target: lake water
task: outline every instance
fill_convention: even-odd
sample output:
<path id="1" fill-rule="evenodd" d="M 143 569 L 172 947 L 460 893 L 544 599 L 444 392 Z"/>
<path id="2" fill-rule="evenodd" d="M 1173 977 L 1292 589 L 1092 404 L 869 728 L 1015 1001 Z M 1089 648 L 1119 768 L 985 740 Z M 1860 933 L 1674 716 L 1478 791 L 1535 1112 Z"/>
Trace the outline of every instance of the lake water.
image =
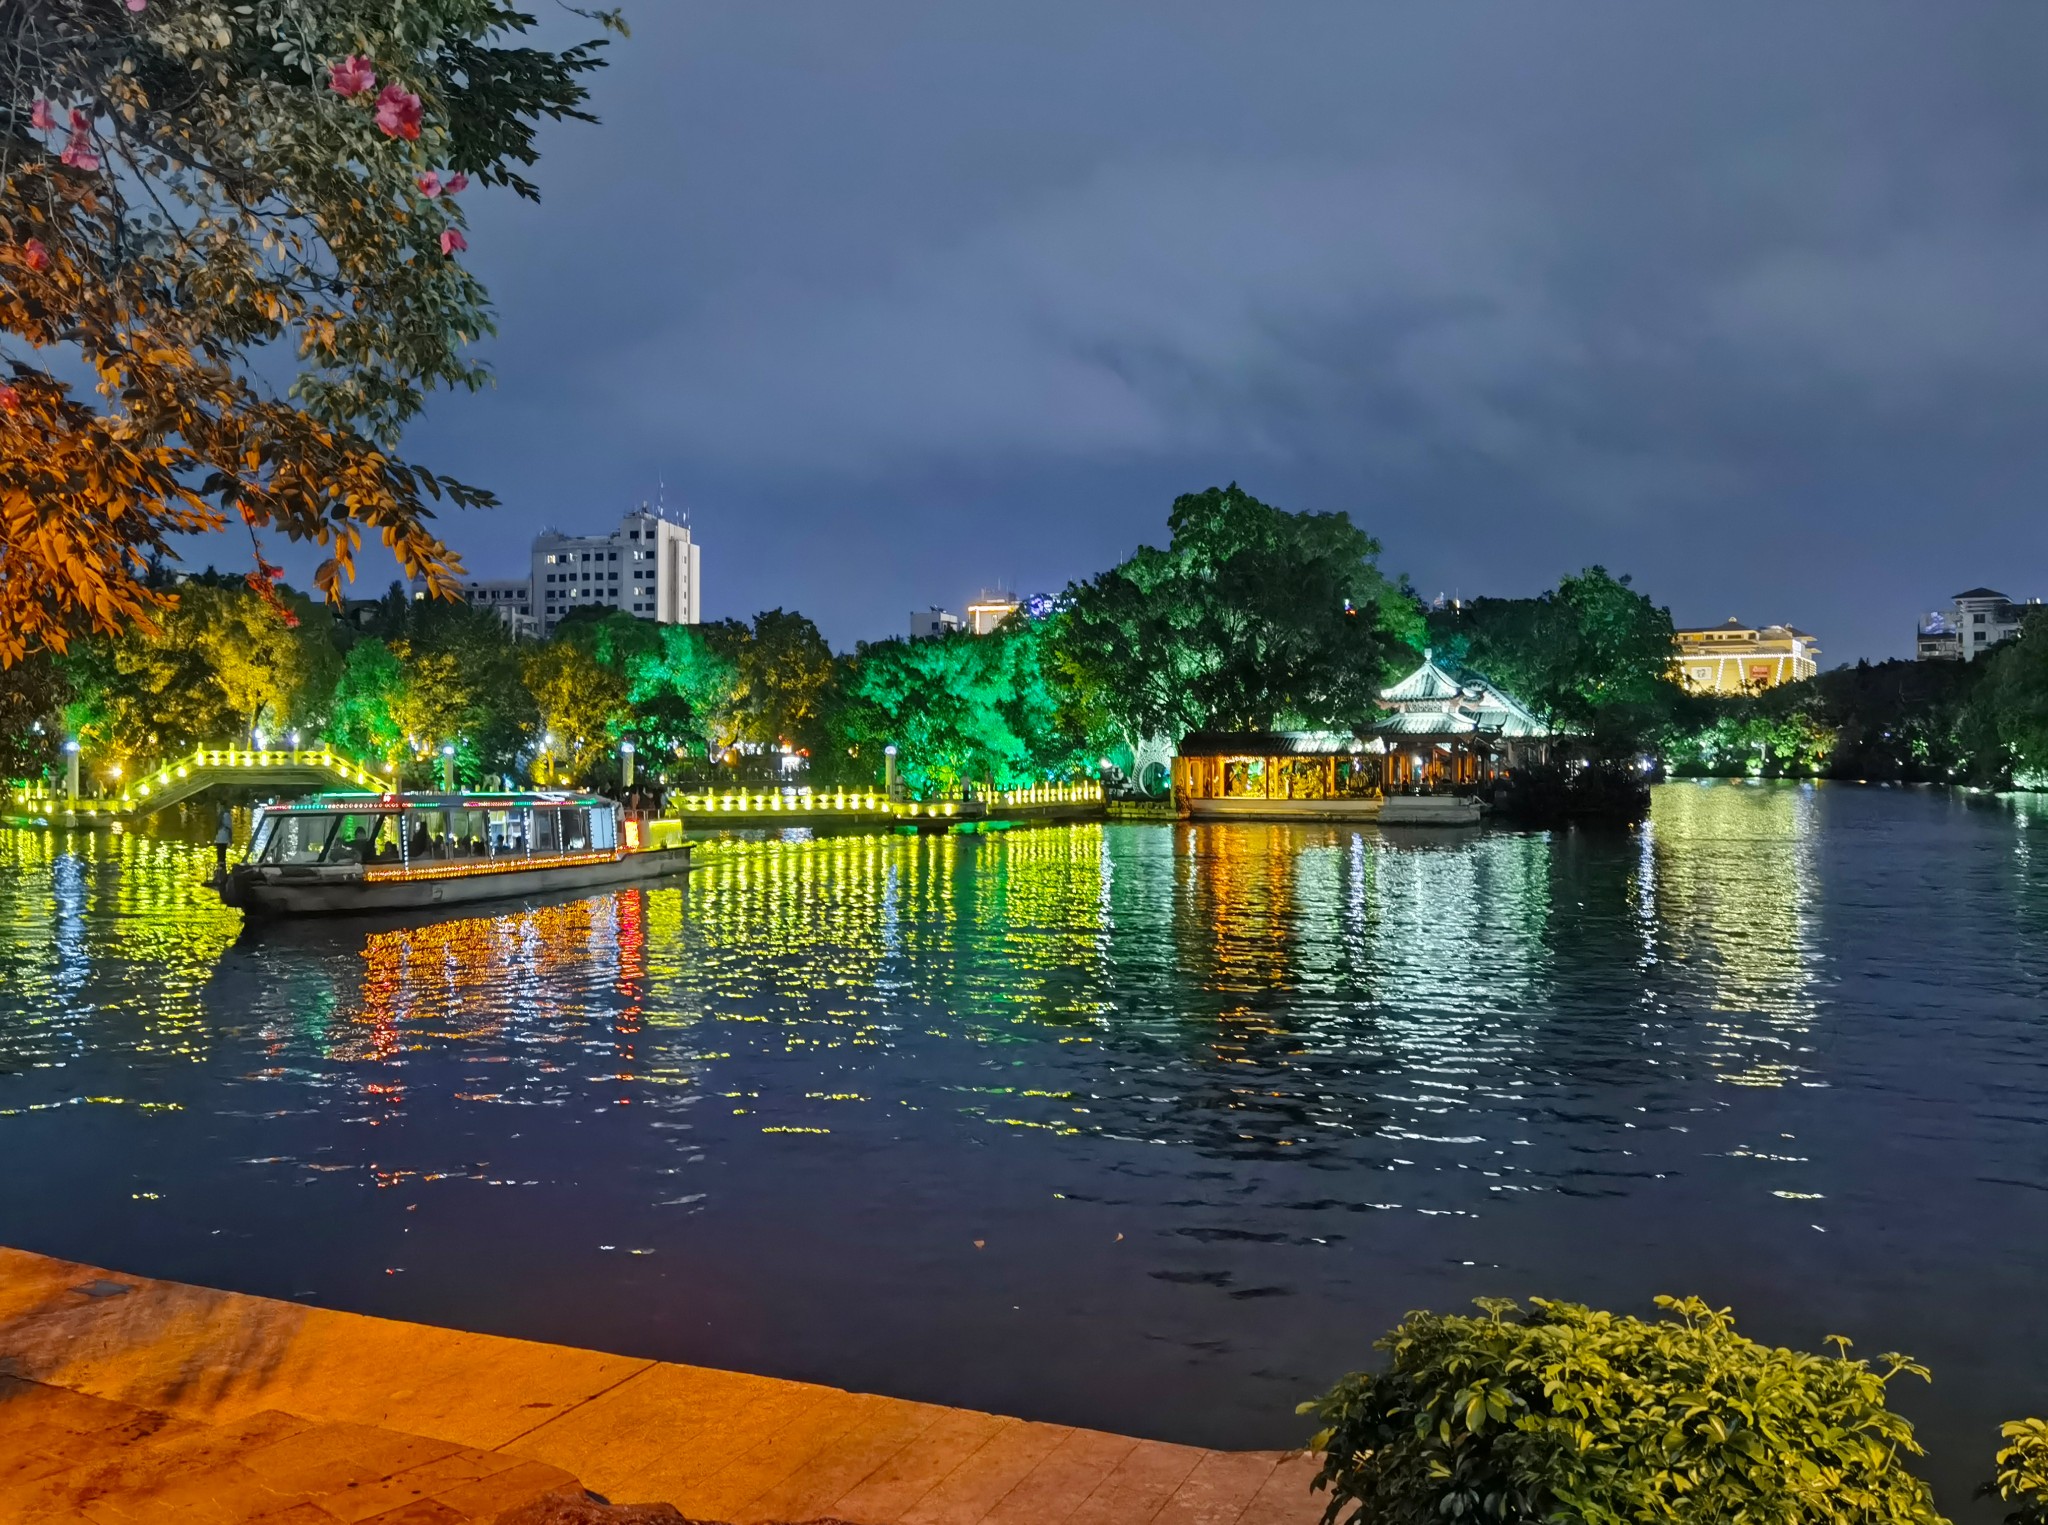
<path id="1" fill-rule="evenodd" d="M 407 926 L 297 926 L 248 938 L 202 885 L 211 849 L 156 837 L 0 833 L 0 1241 L 122 1269 L 356 1310 L 805 1379 L 1204 1444 L 1286 1445 L 1303 1435 L 1294 1413 L 1408 1309 L 1532 1292 L 1642 1311 L 1657 1292 L 1701 1292 L 1762 1338 L 1814 1347 L 1834 1332 L 1931 1362 L 1935 1386 L 1898 1393 L 1937 1455 L 1929 1469 L 1952 1513 L 1988 1469 L 1996 1421 L 2048 1406 L 2048 807 L 1920 791 L 1727 783 L 1662 785 L 1638 833 L 1404 835 L 1314 827 L 1125 825 L 941 838 L 851 837 L 708 844 L 691 885 Z"/>

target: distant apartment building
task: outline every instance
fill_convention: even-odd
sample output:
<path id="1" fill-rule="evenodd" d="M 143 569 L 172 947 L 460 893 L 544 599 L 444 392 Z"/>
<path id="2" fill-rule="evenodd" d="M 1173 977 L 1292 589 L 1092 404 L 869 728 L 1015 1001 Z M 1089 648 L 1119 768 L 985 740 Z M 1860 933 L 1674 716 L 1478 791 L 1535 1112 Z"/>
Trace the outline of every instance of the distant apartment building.
<path id="1" fill-rule="evenodd" d="M 601 536 L 576 536 L 550 530 L 535 539 L 531 552 L 533 604 L 541 636 L 550 635 L 564 616 L 577 609 L 595 606 L 614 608 L 659 623 L 701 623 L 700 553 L 689 526 L 645 504 L 625 517 L 616 531 Z"/>
<path id="2" fill-rule="evenodd" d="M 535 615 L 532 583 L 527 579 L 468 580 L 462 585 L 463 597 L 472 606 L 488 609 L 495 613 L 515 636 L 538 636 L 539 622 Z"/>
<path id="3" fill-rule="evenodd" d="M 1951 623 L 1952 613 L 1936 610 L 1926 615 L 1916 628 L 1916 661 L 1963 660 L 1963 644 L 1960 632 Z"/>
<path id="4" fill-rule="evenodd" d="M 1819 670 L 1820 650 L 1815 636 L 1788 625 L 1750 627 L 1733 617 L 1724 624 L 1711 627 L 1682 628 L 1675 631 L 1676 671 L 1681 682 L 1691 693 L 1744 694 L 1815 676 Z"/>
<path id="5" fill-rule="evenodd" d="M 910 638 L 914 640 L 940 637 L 961 629 L 962 623 L 960 617 L 938 606 L 933 606 L 925 610 L 911 612 L 909 626 Z"/>
<path id="6" fill-rule="evenodd" d="M 985 589 L 975 601 L 970 602 L 966 609 L 966 626 L 974 635 L 985 635 L 991 633 L 1022 605 L 1015 594 Z"/>
<path id="7" fill-rule="evenodd" d="M 2006 639 L 2017 634 L 2028 615 L 2042 606 L 2040 599 L 2017 602 L 1997 590 L 1981 587 L 1954 595 L 1951 611 L 1931 613 L 1918 627 L 1916 634 L 1916 654 L 1919 660 L 1949 660 L 1974 661 Z"/>

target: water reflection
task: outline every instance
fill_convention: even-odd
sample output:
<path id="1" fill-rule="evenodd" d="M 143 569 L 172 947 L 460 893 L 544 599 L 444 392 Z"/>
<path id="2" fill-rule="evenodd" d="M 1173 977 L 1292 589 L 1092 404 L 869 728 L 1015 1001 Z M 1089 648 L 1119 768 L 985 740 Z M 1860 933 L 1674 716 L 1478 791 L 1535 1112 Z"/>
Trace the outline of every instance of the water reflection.
<path id="1" fill-rule="evenodd" d="M 164 1275 L 1214 1443 L 1292 1440 L 1291 1404 L 1408 1307 L 1534 1289 L 1621 1303 L 1693 1287 L 1764 1313 L 1767 1332 L 1809 1343 L 1836 1328 L 1938 1358 L 1949 1299 L 2026 1304 L 2027 1246 L 2048 1230 L 2039 1137 L 2048 895 L 2039 810 L 1921 793 L 1666 785 L 1639 832 L 1410 834 L 1274 825 L 1091 827 L 947 837 L 815 836 L 709 844 L 691 884 L 407 925 L 307 925 L 246 937 L 203 887 L 205 847 L 138 837 L 0 833 L 0 1151 L 41 1168 L 0 1178 L 0 1218 L 23 1243 Z M 1986 1405 L 2048 1339 L 2040 1316 L 2018 1315 L 2010 1367 L 1974 1373 Z M 1994 1221 L 2010 1251 L 1958 1239 L 1953 1225 Z M 1958 968 L 1978 981 L 1967 1009 L 1948 997 Z"/>

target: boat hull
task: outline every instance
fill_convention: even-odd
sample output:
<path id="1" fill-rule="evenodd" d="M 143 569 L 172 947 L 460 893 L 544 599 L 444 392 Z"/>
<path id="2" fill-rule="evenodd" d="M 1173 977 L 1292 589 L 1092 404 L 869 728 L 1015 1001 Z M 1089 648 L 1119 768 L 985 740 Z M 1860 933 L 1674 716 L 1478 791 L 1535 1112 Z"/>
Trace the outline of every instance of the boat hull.
<path id="1" fill-rule="evenodd" d="M 443 877 L 366 879 L 359 874 L 301 875 L 247 866 L 236 868 L 221 886 L 223 901 L 259 918 L 376 914 L 598 891 L 688 874 L 691 849 L 687 845 L 624 853 L 614 860 L 553 865 Z"/>
<path id="2" fill-rule="evenodd" d="M 1379 819 L 1384 801 L 1376 796 L 1353 798 L 1319 799 L 1272 799 L 1253 797 L 1186 798 L 1181 801 L 1181 811 L 1188 819 L 1200 821 L 1263 821 L 1355 823 L 1371 822 Z"/>

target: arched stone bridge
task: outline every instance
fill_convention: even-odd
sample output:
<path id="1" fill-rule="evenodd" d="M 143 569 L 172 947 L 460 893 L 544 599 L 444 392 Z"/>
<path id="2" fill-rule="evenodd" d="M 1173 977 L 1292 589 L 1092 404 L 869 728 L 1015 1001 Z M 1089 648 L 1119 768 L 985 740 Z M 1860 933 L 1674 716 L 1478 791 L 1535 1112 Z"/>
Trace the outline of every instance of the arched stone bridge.
<path id="1" fill-rule="evenodd" d="M 174 806 L 216 787 L 301 792 L 329 789 L 383 791 L 390 787 L 388 780 L 331 749 L 265 750 L 206 746 L 149 770 L 137 771 L 117 797 L 70 799 L 63 790 L 40 786 L 9 791 L 6 814 L 18 823 L 87 824 L 128 820 Z"/>

